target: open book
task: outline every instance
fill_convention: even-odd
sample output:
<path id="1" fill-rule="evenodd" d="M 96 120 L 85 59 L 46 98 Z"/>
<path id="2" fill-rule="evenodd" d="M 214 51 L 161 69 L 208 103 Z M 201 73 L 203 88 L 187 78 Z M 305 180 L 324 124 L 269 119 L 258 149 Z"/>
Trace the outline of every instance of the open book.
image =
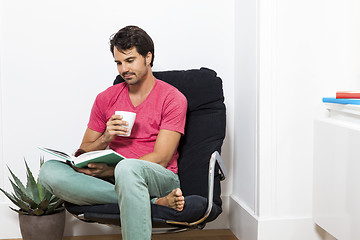
<path id="1" fill-rule="evenodd" d="M 117 164 L 117 163 L 125 158 L 124 156 L 123 156 L 111 149 L 101 150 L 97 151 L 93 151 L 82 154 L 79 157 L 71 156 L 63 152 L 47 148 L 41 147 L 37 147 L 40 149 L 44 151 L 60 158 L 75 166 L 80 168 L 87 167 L 88 163 L 92 162 L 97 163 L 105 163 L 109 165 L 109 166 L 113 166 Z"/>

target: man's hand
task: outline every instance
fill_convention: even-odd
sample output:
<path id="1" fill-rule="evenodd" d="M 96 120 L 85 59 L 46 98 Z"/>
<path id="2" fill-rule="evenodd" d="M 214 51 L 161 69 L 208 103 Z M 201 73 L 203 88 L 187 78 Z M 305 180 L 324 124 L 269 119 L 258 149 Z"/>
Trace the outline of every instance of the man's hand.
<path id="1" fill-rule="evenodd" d="M 87 129 L 84 135 L 80 148 L 87 152 L 106 149 L 109 144 L 114 140 L 117 135 L 126 135 L 128 132 L 128 127 L 127 129 L 128 124 L 127 122 L 122 120 L 122 116 L 117 115 L 113 115 L 109 120 L 107 123 L 106 129 L 104 133 L 98 132 L 88 128 Z"/>
<path id="2" fill-rule="evenodd" d="M 106 130 L 104 136 L 106 141 L 109 143 L 118 135 L 126 135 L 128 132 L 129 131 L 127 127 L 125 127 L 129 125 L 128 124 L 127 122 L 122 120 L 123 117 L 119 115 L 114 115 L 108 120 Z"/>
<path id="3" fill-rule="evenodd" d="M 88 168 L 80 168 L 73 166 L 72 166 L 75 171 L 89 175 L 95 177 L 103 179 L 109 178 L 114 176 L 114 171 L 115 167 L 111 167 L 104 163 L 89 163 L 88 166 Z"/>

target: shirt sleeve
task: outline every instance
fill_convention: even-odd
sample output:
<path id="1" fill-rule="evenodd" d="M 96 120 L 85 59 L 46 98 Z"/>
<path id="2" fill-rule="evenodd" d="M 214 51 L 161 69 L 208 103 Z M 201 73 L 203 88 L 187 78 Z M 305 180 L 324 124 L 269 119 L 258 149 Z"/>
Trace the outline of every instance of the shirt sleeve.
<path id="1" fill-rule="evenodd" d="M 88 128 L 101 133 L 105 131 L 106 127 L 106 119 L 103 109 L 100 107 L 105 105 L 105 104 L 102 92 L 96 98 L 96 99 L 92 107 L 91 113 L 90 114 L 90 118 L 88 124 Z"/>
<path id="2" fill-rule="evenodd" d="M 162 120 L 160 125 L 160 129 L 164 129 L 178 132 L 182 134 L 184 134 L 185 130 L 185 126 L 187 106 L 187 102 L 186 98 L 180 91 L 176 90 L 167 95 L 162 114 Z"/>

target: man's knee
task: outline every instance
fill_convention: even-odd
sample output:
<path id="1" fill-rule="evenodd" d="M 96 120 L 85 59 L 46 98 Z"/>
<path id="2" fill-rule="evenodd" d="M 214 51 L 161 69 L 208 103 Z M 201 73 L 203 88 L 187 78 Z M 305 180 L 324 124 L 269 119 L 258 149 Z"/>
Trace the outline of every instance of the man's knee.
<path id="1" fill-rule="evenodd" d="M 63 178 L 67 178 L 61 174 L 60 173 L 60 169 L 58 169 L 64 165 L 64 163 L 56 160 L 49 160 L 44 163 L 41 168 L 39 174 L 39 182 L 49 190 L 55 185 Z"/>
<path id="2" fill-rule="evenodd" d="M 143 168 L 143 162 L 142 160 L 132 159 L 126 159 L 121 161 L 120 161 L 115 168 L 115 173 L 114 171 L 115 179 L 115 180 L 123 183 L 126 181 L 128 181 L 134 177 L 140 177 L 142 176 Z"/>
<path id="3" fill-rule="evenodd" d="M 58 161 L 54 160 L 50 160 L 45 162 L 44 163 L 41 168 L 39 174 L 39 181 L 42 182 L 47 182 L 47 180 L 52 179 L 54 170 L 56 169 L 56 165 L 58 164 Z"/>

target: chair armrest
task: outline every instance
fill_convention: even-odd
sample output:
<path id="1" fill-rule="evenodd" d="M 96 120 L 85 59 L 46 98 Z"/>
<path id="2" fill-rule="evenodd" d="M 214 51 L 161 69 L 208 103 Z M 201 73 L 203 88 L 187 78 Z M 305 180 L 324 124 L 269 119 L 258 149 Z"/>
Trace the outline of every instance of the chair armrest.
<path id="1" fill-rule="evenodd" d="M 223 161 L 220 154 L 216 151 L 215 151 L 212 156 L 212 158 L 214 154 L 215 156 L 216 162 L 218 163 L 219 169 L 221 173 L 220 176 L 220 180 L 222 181 L 226 179 L 227 175 L 227 170 Z"/>
<path id="2" fill-rule="evenodd" d="M 209 164 L 208 185 L 208 204 L 207 209 L 203 217 L 197 221 L 191 223 L 183 222 L 170 221 L 166 221 L 166 223 L 171 224 L 183 225 L 188 226 L 194 226 L 199 224 L 206 220 L 206 218 L 210 215 L 213 205 L 214 182 L 215 176 L 215 169 L 216 163 L 218 163 L 221 174 L 220 175 L 220 179 L 221 181 L 225 179 L 227 174 L 227 171 L 224 164 L 222 159 L 221 156 L 218 151 L 215 151 L 211 156 Z"/>
<path id="3" fill-rule="evenodd" d="M 198 221 L 196 221 L 200 223 L 203 221 L 208 217 L 212 209 L 213 203 L 214 184 L 215 174 L 215 169 L 216 163 L 218 163 L 221 174 L 220 175 L 220 179 L 221 181 L 225 179 L 226 177 L 227 172 L 221 156 L 218 151 L 215 151 L 211 156 L 210 162 L 209 165 L 208 186 L 208 206 L 207 210 L 204 215 L 205 216 Z"/>

